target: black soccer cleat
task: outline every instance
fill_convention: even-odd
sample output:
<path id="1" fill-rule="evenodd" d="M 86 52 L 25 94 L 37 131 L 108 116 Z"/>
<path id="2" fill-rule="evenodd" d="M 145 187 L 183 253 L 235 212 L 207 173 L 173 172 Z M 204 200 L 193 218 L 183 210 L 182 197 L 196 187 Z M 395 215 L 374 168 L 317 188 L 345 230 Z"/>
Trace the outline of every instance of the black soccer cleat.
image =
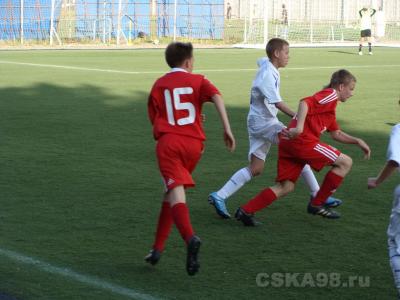
<path id="1" fill-rule="evenodd" d="M 191 239 L 189 241 L 187 247 L 187 255 L 186 268 L 188 275 L 192 276 L 196 274 L 199 270 L 200 266 L 198 259 L 198 255 L 201 244 L 201 241 L 199 237 L 195 235 L 193 235 Z"/>
<path id="2" fill-rule="evenodd" d="M 239 221 L 243 221 L 241 222 L 245 225 L 243 226 L 249 226 L 253 227 L 261 224 L 254 219 L 254 216 L 255 215 L 246 213 L 240 206 L 235 213 L 235 218 Z"/>
<path id="3" fill-rule="evenodd" d="M 314 215 L 319 215 L 325 218 L 332 219 L 336 219 L 340 218 L 340 214 L 337 212 L 333 210 L 332 210 L 328 207 L 323 205 L 321 206 L 314 206 L 309 203 L 307 207 L 307 212 Z"/>
<path id="4" fill-rule="evenodd" d="M 160 259 L 161 257 L 161 252 L 155 249 L 151 249 L 148 255 L 146 256 L 145 256 L 144 260 L 152 265 L 156 265 Z"/>

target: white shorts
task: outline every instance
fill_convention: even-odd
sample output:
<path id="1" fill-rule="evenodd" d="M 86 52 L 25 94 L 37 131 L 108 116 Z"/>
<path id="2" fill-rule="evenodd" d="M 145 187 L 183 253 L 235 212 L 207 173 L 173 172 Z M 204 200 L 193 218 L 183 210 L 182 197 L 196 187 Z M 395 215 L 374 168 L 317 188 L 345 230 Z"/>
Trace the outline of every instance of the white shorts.
<path id="1" fill-rule="evenodd" d="M 278 121 L 278 122 L 263 128 L 259 127 L 255 129 L 253 125 L 248 127 L 249 139 L 249 151 L 248 156 L 249 162 L 251 159 L 251 155 L 253 155 L 260 159 L 264 161 L 270 150 L 272 144 L 278 144 L 279 140 L 278 135 L 286 126 L 282 123 Z"/>

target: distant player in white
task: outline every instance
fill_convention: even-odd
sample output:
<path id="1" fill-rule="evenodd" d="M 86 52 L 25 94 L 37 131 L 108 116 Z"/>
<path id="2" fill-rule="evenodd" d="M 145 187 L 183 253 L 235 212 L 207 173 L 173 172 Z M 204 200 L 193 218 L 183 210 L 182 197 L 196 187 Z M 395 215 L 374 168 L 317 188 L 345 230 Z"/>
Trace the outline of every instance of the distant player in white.
<path id="1" fill-rule="evenodd" d="M 359 55 L 363 55 L 362 49 L 363 43 L 366 39 L 367 40 L 369 49 L 369 54 L 372 55 L 372 42 L 371 37 L 372 21 L 372 17 L 375 13 L 376 11 L 377 10 L 365 7 L 359 11 L 360 19 L 361 17 L 360 24 L 360 29 L 361 29 L 360 33 L 359 54 Z"/>
<path id="2" fill-rule="evenodd" d="M 211 193 L 208 198 L 209 202 L 214 205 L 217 214 L 224 218 L 230 218 L 230 215 L 226 208 L 226 200 L 255 176 L 260 175 L 264 169 L 265 161 L 270 149 L 271 145 L 278 143 L 278 135 L 286 126 L 277 119 L 278 109 L 292 118 L 295 114 L 285 103 L 282 99 L 279 92 L 280 84 L 280 75 L 278 69 L 287 65 L 289 58 L 289 45 L 287 41 L 279 38 L 273 38 L 267 43 L 266 48 L 267 57 L 262 58 L 258 60 L 258 70 L 251 89 L 250 104 L 250 108 L 247 120 L 250 147 L 248 157 L 250 164 L 246 167 L 239 170 L 231 177 L 219 191 Z M 319 189 L 318 183 L 310 167 L 306 165 L 302 172 L 302 176 L 310 189 L 311 197 L 315 196 Z M 341 204 L 341 200 L 331 197 L 326 203 L 331 207 L 335 207 Z"/>
<path id="3" fill-rule="evenodd" d="M 400 185 L 398 185 L 394 192 L 394 197 L 389 226 L 387 232 L 388 236 L 388 240 L 390 264 L 392 269 L 396 287 L 400 299 Z M 383 168 L 377 177 L 371 178 L 368 179 L 368 188 L 371 189 L 375 188 L 387 178 L 396 170 L 399 170 L 400 162 L 400 123 L 392 127 L 387 153 L 387 160 Z"/>

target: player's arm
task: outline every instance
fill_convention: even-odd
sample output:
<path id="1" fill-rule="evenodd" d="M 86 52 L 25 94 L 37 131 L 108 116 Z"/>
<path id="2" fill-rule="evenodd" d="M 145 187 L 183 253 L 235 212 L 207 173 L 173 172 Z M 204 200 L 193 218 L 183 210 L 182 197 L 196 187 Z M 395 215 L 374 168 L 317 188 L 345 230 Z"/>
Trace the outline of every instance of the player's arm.
<path id="1" fill-rule="evenodd" d="M 362 10 L 363 9 L 359 10 L 359 14 L 362 19 Z"/>
<path id="2" fill-rule="evenodd" d="M 371 10 L 372 12 L 370 16 L 372 17 L 376 12 L 376 10 L 372 8 Z"/>
<path id="3" fill-rule="evenodd" d="M 368 145 L 362 139 L 354 137 L 340 130 L 336 130 L 331 132 L 330 133 L 331 137 L 335 140 L 342 143 L 347 144 L 355 144 L 359 146 L 362 150 L 364 153 L 364 157 L 365 159 L 369 159 L 371 154 L 371 151 Z"/>
<path id="4" fill-rule="evenodd" d="M 372 189 L 377 187 L 380 183 L 384 182 L 399 166 L 398 162 L 397 162 L 393 160 L 388 160 L 390 161 L 387 161 L 383 168 L 377 177 L 372 177 L 368 178 L 368 189 Z"/>
<path id="5" fill-rule="evenodd" d="M 307 103 L 303 100 L 299 103 L 298 111 L 296 115 L 296 117 L 297 123 L 295 128 L 286 129 L 282 130 L 282 132 L 283 136 L 289 139 L 293 139 L 300 135 L 303 132 L 305 120 L 308 112 L 308 107 Z"/>
<path id="6" fill-rule="evenodd" d="M 236 145 L 235 143 L 235 139 L 231 131 L 231 129 L 227 113 L 225 107 L 223 99 L 220 94 L 216 94 L 212 96 L 212 100 L 218 112 L 223 125 L 224 131 L 224 140 L 227 147 L 231 152 L 234 151 Z"/>
<path id="7" fill-rule="evenodd" d="M 280 102 L 275 103 L 276 108 L 277 108 L 282 112 L 289 116 L 290 117 L 294 117 L 295 113 L 295 112 L 290 109 L 286 104 L 284 101 L 280 101 Z"/>

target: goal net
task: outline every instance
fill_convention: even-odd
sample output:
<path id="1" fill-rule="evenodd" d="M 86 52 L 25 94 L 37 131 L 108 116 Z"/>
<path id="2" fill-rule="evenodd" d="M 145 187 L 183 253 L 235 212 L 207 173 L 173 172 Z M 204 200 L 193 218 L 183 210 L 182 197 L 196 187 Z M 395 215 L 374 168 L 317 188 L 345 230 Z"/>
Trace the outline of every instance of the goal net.
<path id="1" fill-rule="evenodd" d="M 359 11 L 364 7 L 374 8 L 376 12 L 372 18 L 372 34 L 376 41 L 387 43 L 400 43 L 400 0 L 315 0 L 274 0 L 270 1 L 256 0 L 232 0 L 228 2 L 233 8 L 236 17 L 231 20 L 231 27 L 236 27 L 236 39 L 239 39 L 238 35 L 242 35 L 240 43 L 244 46 L 265 44 L 267 40 L 273 37 L 280 37 L 286 39 L 292 43 L 329 45 L 336 44 L 357 43 L 360 37 L 360 20 Z"/>

